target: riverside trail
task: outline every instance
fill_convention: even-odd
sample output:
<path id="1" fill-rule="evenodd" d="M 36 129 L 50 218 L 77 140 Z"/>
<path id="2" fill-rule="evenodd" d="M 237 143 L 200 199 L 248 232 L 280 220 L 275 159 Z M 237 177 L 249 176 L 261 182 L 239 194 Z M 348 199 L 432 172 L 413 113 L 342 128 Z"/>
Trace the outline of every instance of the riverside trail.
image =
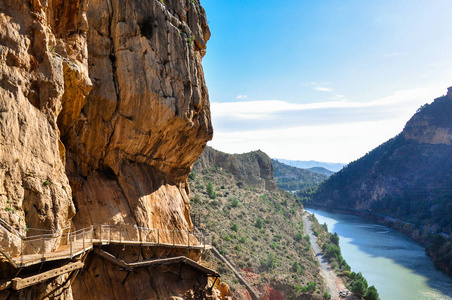
<path id="1" fill-rule="evenodd" d="M 324 257 L 322 251 L 318 245 L 314 235 L 311 229 L 310 223 L 306 215 L 303 215 L 303 219 L 305 226 L 306 232 L 310 237 L 311 247 L 315 254 L 319 262 L 322 276 L 325 280 L 326 288 L 331 297 L 332 300 L 339 299 L 339 290 L 345 288 L 340 278 L 338 278 L 333 269 L 330 268 L 328 260 Z"/>

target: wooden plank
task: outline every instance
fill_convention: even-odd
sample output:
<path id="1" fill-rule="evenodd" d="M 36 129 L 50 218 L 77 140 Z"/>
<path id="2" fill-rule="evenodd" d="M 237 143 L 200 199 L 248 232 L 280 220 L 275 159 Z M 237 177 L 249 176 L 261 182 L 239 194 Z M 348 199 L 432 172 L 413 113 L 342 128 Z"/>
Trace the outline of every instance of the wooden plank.
<path id="1" fill-rule="evenodd" d="M 184 256 L 173 257 L 169 258 L 157 259 L 141 261 L 142 262 L 129 263 L 117 258 L 111 254 L 95 247 L 94 251 L 96 254 L 115 264 L 128 270 L 132 270 L 133 268 L 148 267 L 158 266 L 162 265 L 182 263 L 187 264 L 201 272 L 213 276 L 220 277 L 219 273 L 218 273 L 213 270 L 203 266 L 192 260 Z"/>
<path id="2" fill-rule="evenodd" d="M 11 285 L 11 281 L 7 280 L 2 280 L 0 283 L 0 291 L 4 290 L 10 287 Z"/>
<path id="3" fill-rule="evenodd" d="M 66 265 L 62 267 L 58 268 L 32 276 L 24 278 L 19 278 L 19 277 L 12 279 L 12 285 L 13 289 L 18 290 L 34 285 L 47 280 L 75 270 L 83 268 L 84 263 L 80 262 L 75 262 Z"/>

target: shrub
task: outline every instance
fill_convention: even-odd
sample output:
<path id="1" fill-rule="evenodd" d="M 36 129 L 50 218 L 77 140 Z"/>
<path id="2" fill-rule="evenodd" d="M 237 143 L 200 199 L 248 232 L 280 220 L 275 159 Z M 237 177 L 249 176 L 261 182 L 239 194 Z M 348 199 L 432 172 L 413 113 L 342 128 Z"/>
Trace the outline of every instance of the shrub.
<path id="1" fill-rule="evenodd" d="M 267 257 L 266 262 L 265 266 L 269 269 L 275 268 L 274 267 L 276 263 L 276 258 L 274 254 L 275 253 L 270 252 Z"/>
<path id="2" fill-rule="evenodd" d="M 238 199 L 234 197 L 234 199 L 232 201 L 232 207 L 234 207 L 234 208 L 238 207 L 239 203 Z"/>
<path id="3" fill-rule="evenodd" d="M 306 286 L 304 288 L 303 286 L 302 292 L 306 292 L 311 293 L 315 292 L 316 288 L 316 284 L 318 283 L 314 282 L 308 282 Z"/>
<path id="4" fill-rule="evenodd" d="M 323 298 L 327 300 L 331 299 L 331 295 L 327 292 L 329 291 L 325 291 L 323 297 Z"/>
<path id="5" fill-rule="evenodd" d="M 258 217 L 257 221 L 256 219 L 255 227 L 260 228 L 258 229 L 262 229 L 263 225 L 264 222 L 263 222 L 262 218 Z"/>
<path id="6" fill-rule="evenodd" d="M 206 191 L 208 195 L 211 199 L 216 199 L 217 195 L 217 194 L 214 189 L 213 186 L 212 182 L 208 182 L 206 189 Z"/>
<path id="7" fill-rule="evenodd" d="M 246 239 L 247 238 L 243 237 L 238 241 L 241 243 L 246 243 Z"/>
<path id="8" fill-rule="evenodd" d="M 238 232 L 238 230 L 239 228 L 237 223 L 233 223 L 231 227 L 231 231 L 232 229 L 233 231 Z"/>

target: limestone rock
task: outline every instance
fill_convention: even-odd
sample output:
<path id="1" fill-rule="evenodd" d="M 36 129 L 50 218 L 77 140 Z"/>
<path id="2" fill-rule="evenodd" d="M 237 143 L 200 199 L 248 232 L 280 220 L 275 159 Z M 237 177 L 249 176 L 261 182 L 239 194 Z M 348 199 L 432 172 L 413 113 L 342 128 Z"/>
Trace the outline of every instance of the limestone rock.
<path id="1" fill-rule="evenodd" d="M 193 171 L 195 172 L 211 168 L 222 168 L 230 172 L 235 176 L 237 181 L 261 190 L 275 190 L 277 186 L 274 178 L 273 165 L 269 156 L 260 150 L 242 154 L 228 154 L 214 149 L 208 146 L 201 155 L 194 165 Z"/>
<path id="2" fill-rule="evenodd" d="M 192 230 L 187 178 L 192 166 L 213 134 L 207 89 L 201 63 L 210 34 L 204 10 L 198 0 L 137 0 L 133 1 L 117 0 L 0 0 L 0 217 L 14 226 L 40 228 L 56 232 L 70 226 L 74 229 L 96 224 L 122 224 L 164 229 Z M 91 299 L 112 298 L 181 297 L 189 291 L 195 295 L 207 281 L 206 277 L 187 270 L 186 282 L 180 283 L 172 268 L 139 271 L 140 276 L 132 276 L 130 289 L 121 285 L 123 278 L 116 267 L 89 255 L 89 264 L 76 278 L 73 289 L 67 289 L 58 297 L 68 299 L 83 299 L 88 286 Z M 131 247 L 118 249 L 112 248 L 129 260 L 182 254 L 198 260 L 200 252 L 180 253 L 176 251 L 140 251 Z M 41 297 L 58 282 L 64 282 L 64 275 L 50 283 L 39 286 Z M 0 245 L 18 250 L 18 241 L 4 238 Z M 27 289 L 23 294 L 9 296 L 13 298 L 32 299 L 32 293 Z M 3 275 L 14 274 L 3 262 L 0 266 Z M 199 290 L 193 288 L 194 280 L 200 284 Z M 104 293 L 113 287 L 114 295 Z M 162 235 L 162 242 L 169 238 Z"/>

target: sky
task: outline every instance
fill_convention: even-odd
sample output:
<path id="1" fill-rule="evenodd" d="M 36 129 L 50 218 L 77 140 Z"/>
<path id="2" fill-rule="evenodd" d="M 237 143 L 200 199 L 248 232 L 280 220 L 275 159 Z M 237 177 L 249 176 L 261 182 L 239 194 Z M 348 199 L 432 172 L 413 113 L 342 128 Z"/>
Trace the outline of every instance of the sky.
<path id="1" fill-rule="evenodd" d="M 402 131 L 405 124 L 420 106 L 447 93 L 447 88 L 452 85 L 452 0 L 361 0 L 357 1 L 347 0 L 202 0 L 212 35 L 207 45 L 207 53 L 202 60 L 210 98 L 214 138 L 207 144 L 226 153 L 241 153 L 260 149 L 273 158 L 347 163 L 357 159 Z"/>

